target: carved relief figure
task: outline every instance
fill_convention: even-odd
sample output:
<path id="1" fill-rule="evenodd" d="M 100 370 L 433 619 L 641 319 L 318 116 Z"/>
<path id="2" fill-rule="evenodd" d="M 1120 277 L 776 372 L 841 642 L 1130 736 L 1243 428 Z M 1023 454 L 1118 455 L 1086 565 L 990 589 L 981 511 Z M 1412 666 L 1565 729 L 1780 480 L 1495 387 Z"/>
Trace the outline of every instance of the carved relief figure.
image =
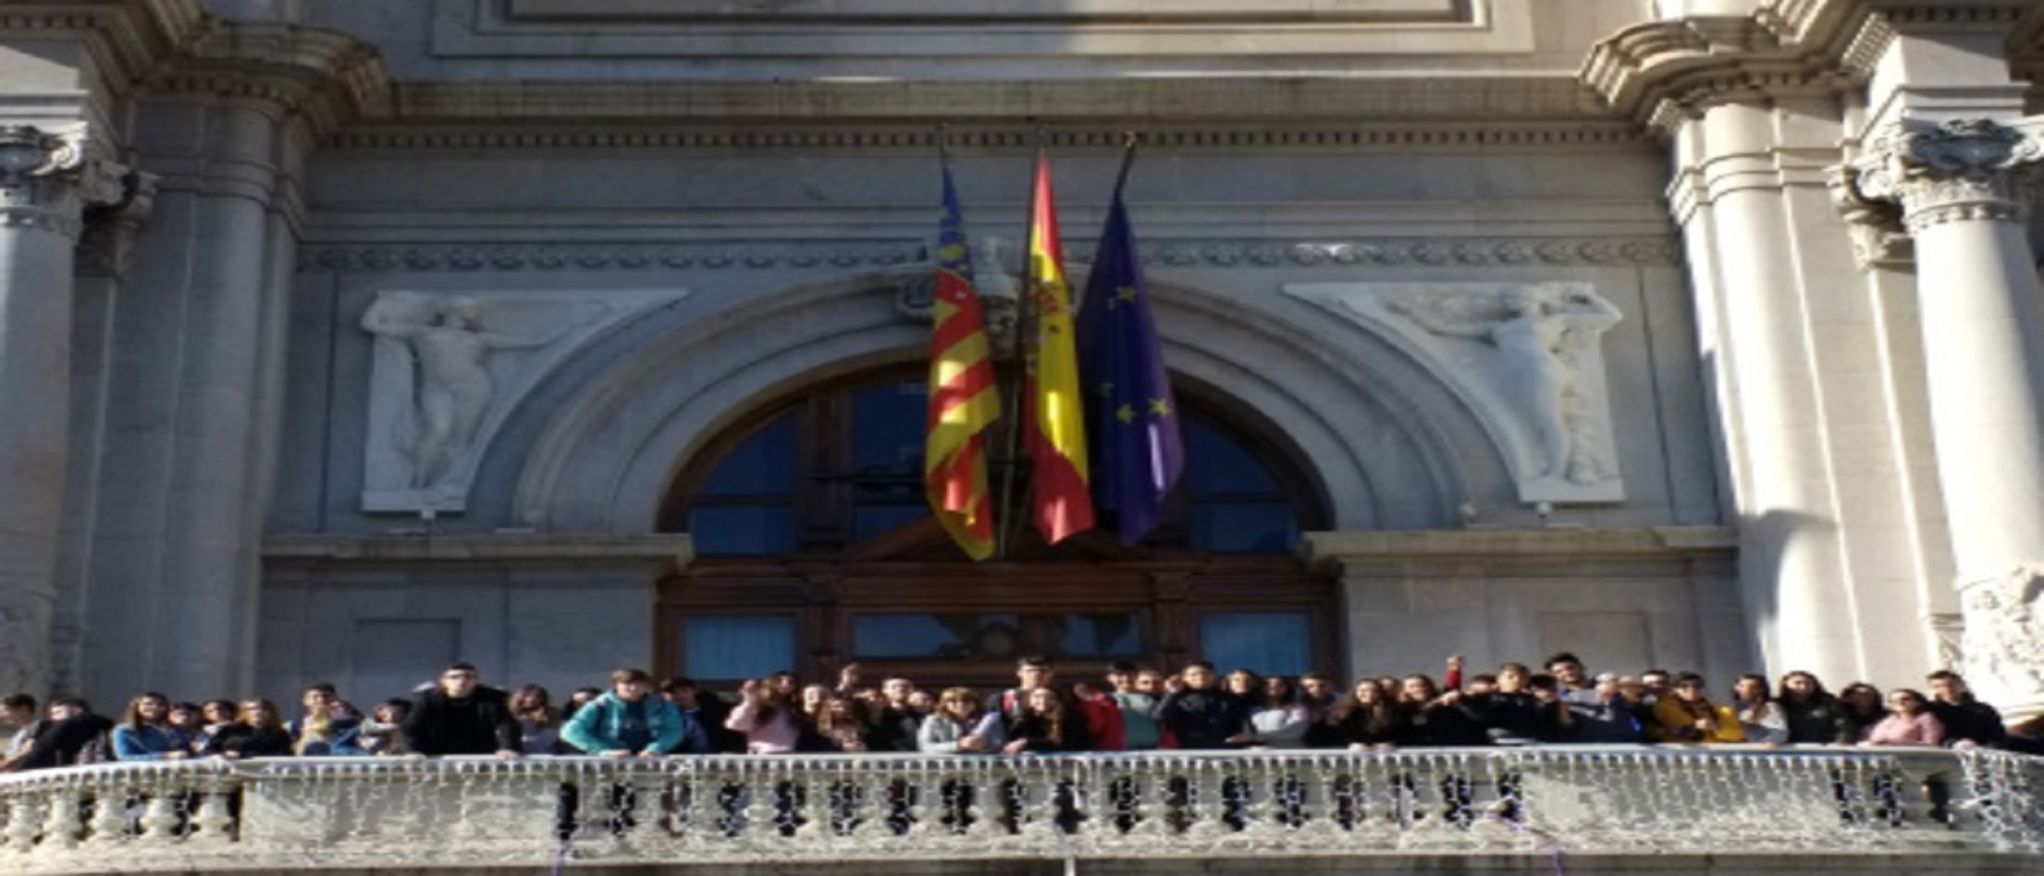
<path id="1" fill-rule="evenodd" d="M 1599 449 L 1605 444 L 1590 432 L 1596 428 L 1584 405 L 1579 388 L 1585 354 L 1594 347 L 1601 335 L 1622 320 L 1622 314 L 1607 300 L 1586 289 L 1541 285 L 1510 288 L 1494 294 L 1410 294 L 1388 301 L 1390 308 L 1433 333 L 1481 340 L 1493 346 L 1509 365 L 1498 376 L 1509 383 L 1508 392 L 1525 407 L 1540 443 L 1542 475 L 1588 485 L 1615 476 L 1615 466 Z"/>
<path id="2" fill-rule="evenodd" d="M 2044 617 L 2039 605 L 2044 602 L 2044 569 L 2025 567 L 1993 579 L 1963 586 L 1960 592 L 1965 623 L 1962 637 L 1965 674 L 1993 694 L 2024 693 L 2044 687 Z"/>
<path id="3" fill-rule="evenodd" d="M 497 390 L 486 361 L 492 351 L 544 347 L 573 326 L 567 324 L 542 337 L 523 337 L 484 330 L 481 300 L 468 297 L 431 298 L 422 294 L 404 292 L 383 295 L 366 311 L 361 324 L 365 331 L 406 344 L 415 366 L 411 405 L 415 418 L 411 436 L 399 436 L 400 447 L 411 462 L 411 488 L 430 488 L 445 474 L 452 459 L 473 437 Z"/>

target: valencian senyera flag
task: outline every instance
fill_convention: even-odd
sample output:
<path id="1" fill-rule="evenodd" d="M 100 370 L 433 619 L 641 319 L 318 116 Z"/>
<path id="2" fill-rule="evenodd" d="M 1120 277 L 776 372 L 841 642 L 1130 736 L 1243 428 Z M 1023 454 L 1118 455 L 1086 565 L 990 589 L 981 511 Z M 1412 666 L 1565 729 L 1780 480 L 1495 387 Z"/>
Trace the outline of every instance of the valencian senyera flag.
<path id="1" fill-rule="evenodd" d="M 1079 327 L 1085 375 L 1090 391 L 1093 490 L 1100 510 L 1111 517 L 1124 544 L 1135 545 L 1158 524 L 1166 498 L 1182 472 L 1184 455 L 1178 413 L 1168 378 L 1135 239 L 1124 200 L 1124 189 L 1134 155 L 1132 147 L 1124 158 L 1081 305 Z"/>
<path id="2" fill-rule="evenodd" d="M 984 432 L 1000 415 L 1000 401 L 980 300 L 973 286 L 967 238 L 948 165 L 943 168 L 942 214 L 938 240 L 929 369 L 924 484 L 930 510 L 963 551 L 975 560 L 986 560 L 995 550 L 993 510 L 988 484 Z"/>
<path id="3" fill-rule="evenodd" d="M 1024 424 L 1033 466 L 1033 509 L 1036 526 L 1046 542 L 1054 544 L 1094 526 L 1088 475 L 1087 446 L 1070 290 L 1066 277 L 1047 156 L 1038 153 L 1032 192 L 1025 287 L 1035 329 L 1026 349 L 1028 416 Z"/>

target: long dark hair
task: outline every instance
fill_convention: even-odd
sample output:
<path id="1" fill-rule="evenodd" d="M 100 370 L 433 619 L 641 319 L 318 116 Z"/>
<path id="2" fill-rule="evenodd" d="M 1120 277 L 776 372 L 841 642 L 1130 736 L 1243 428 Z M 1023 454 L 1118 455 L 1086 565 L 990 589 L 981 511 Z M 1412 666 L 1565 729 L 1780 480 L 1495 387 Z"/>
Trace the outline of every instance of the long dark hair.
<path id="1" fill-rule="evenodd" d="M 145 692 L 132 697 L 124 713 L 121 723 L 133 730 L 141 730 L 146 725 L 141 716 L 141 705 L 152 698 L 165 704 L 165 712 L 163 723 L 167 724 L 170 701 L 164 694 L 153 692 Z"/>
<path id="2" fill-rule="evenodd" d="M 1791 678 L 1800 677 L 1807 679 L 1813 689 L 1807 701 L 1814 703 L 1824 701 L 1833 697 L 1819 678 L 1809 671 L 1801 670 L 1792 670 L 1782 675 L 1777 686 L 1775 697 L 1778 701 L 1789 702 L 1798 702 L 1797 698 L 1791 693 L 1788 683 Z"/>
<path id="3" fill-rule="evenodd" d="M 1328 724 L 1342 730 L 1345 734 L 1381 737 L 1393 731 L 1400 723 L 1403 713 L 1393 694 L 1384 690 L 1376 681 L 1366 679 L 1355 686 L 1344 700 L 1332 710 L 1327 720 Z M 1366 686 L 1375 693 L 1375 702 L 1365 704 L 1356 692 Z"/>

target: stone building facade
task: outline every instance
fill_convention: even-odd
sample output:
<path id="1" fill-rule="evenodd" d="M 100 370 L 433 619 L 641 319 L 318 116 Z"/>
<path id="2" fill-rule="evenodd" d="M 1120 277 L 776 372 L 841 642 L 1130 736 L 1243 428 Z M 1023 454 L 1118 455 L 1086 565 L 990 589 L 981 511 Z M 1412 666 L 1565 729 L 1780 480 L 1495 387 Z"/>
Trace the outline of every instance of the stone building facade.
<path id="1" fill-rule="evenodd" d="M 502 681 L 581 686 L 621 663 L 724 680 L 766 665 L 820 673 L 851 659 L 981 681 L 1021 648 L 1050 645 L 1074 662 L 1242 655 L 1361 674 L 1430 669 L 1450 651 L 1484 663 L 1574 649 L 1597 668 L 1812 669 L 1828 680 L 1905 684 L 1938 665 L 1963 665 L 1987 697 L 2028 714 L 2044 707 L 2044 317 L 2030 209 L 2044 138 L 2033 74 L 2044 62 L 2044 9 L 2024 0 L 1297 0 L 709 2 L 698 0 L 82 0 L 0 3 L 0 460 L 0 689 L 276 695 L 326 679 L 365 699 L 396 692 L 458 656 Z M 899 500 L 897 411 L 922 357 L 940 146 L 949 152 L 971 225 L 991 246 L 1020 236 L 1032 152 L 1053 156 L 1074 275 L 1081 275 L 1128 135 L 1141 143 L 1130 192 L 1174 379 L 1212 434 L 1213 489 L 1185 498 L 1177 533 L 1155 546 L 1027 546 L 987 567 L 947 554 Z M 1230 486 L 1236 457 L 1268 478 Z"/>

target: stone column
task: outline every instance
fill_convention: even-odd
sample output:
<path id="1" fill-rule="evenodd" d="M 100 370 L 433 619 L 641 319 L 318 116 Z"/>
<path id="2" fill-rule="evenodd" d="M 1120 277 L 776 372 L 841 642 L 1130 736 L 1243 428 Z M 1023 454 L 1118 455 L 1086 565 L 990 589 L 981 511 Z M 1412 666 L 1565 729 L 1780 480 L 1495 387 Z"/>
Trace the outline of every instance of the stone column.
<path id="1" fill-rule="evenodd" d="M 1938 124 L 1909 120 L 1886 131 L 1867 154 L 1844 169 L 1846 181 L 1862 199 L 1900 203 L 1903 220 L 1916 240 L 1917 280 L 1938 468 L 1948 514 L 1965 628 L 1963 645 L 1966 673 L 1982 697 L 2016 715 L 2044 714 L 2044 296 L 2026 226 L 2038 179 L 2044 175 L 2044 116 L 2007 124 L 1985 119 L 1959 119 Z"/>
<path id="2" fill-rule="evenodd" d="M 51 682 L 51 626 L 55 603 L 55 566 L 64 496 L 68 442 L 71 320 L 74 255 L 85 205 L 119 200 L 120 176 L 108 164 L 88 159 L 79 134 L 61 136 L 28 125 L 0 126 L 0 691 L 46 692 Z"/>

